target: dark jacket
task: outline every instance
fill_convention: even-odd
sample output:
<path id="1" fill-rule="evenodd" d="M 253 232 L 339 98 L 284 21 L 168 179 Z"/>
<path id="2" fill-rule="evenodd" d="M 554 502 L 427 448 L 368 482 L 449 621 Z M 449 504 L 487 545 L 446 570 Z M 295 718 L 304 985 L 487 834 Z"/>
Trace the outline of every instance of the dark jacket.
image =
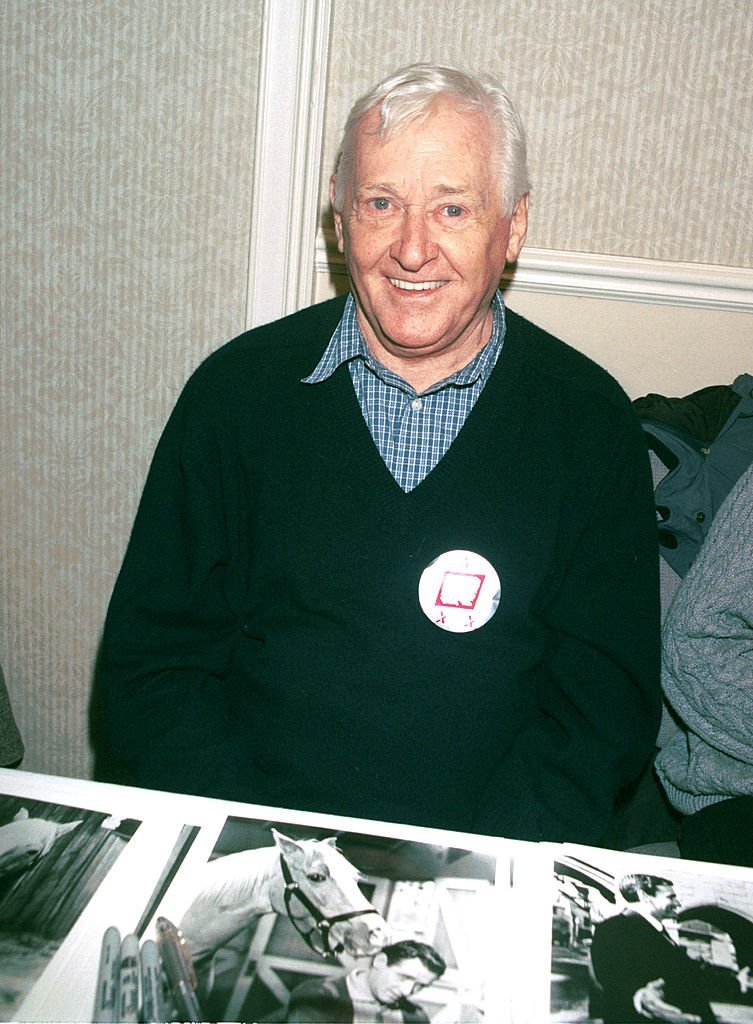
<path id="1" fill-rule="evenodd" d="M 684 576 L 701 548 L 717 512 L 733 486 L 753 461 L 753 375 L 742 374 L 730 385 L 710 386 L 683 397 L 670 397 L 654 394 L 635 400 L 634 405 L 646 434 L 648 444 L 668 470 L 657 486 L 655 492 L 661 550 L 664 558 L 680 576 Z"/>
<path id="2" fill-rule="evenodd" d="M 640 915 L 630 910 L 602 921 L 595 929 L 591 949 L 591 959 L 594 976 L 601 989 L 600 997 L 592 1004 L 592 1013 L 603 1018 L 604 1024 L 631 1024 L 646 1021 L 645 1017 L 637 1012 L 633 1000 L 636 993 L 650 982 L 664 979 L 664 1001 L 686 1012 L 700 1016 L 704 1023 L 716 1020 L 709 1004 L 707 972 L 702 964 L 691 959 L 682 947 L 675 944 L 663 933 L 658 931 Z"/>

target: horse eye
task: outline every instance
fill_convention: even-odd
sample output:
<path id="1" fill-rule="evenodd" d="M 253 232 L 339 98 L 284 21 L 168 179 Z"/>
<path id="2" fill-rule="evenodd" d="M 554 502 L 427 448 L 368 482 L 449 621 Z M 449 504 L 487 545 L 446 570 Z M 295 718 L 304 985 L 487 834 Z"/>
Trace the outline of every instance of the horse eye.
<path id="1" fill-rule="evenodd" d="M 326 875 L 316 872 L 312 872 L 307 875 L 307 878 L 312 882 L 316 883 L 320 883 L 326 880 Z"/>

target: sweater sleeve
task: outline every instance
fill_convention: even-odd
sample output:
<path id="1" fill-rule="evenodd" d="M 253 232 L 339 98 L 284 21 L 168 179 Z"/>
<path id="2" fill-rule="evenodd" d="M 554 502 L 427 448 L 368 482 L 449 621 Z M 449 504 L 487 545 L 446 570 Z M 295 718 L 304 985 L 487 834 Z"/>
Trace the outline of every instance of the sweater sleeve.
<path id="1" fill-rule="evenodd" d="M 753 467 L 743 475 L 718 512 L 704 545 L 677 591 L 663 628 L 662 685 L 668 700 L 685 725 L 686 733 L 678 733 L 657 757 L 657 770 L 672 802 L 685 814 L 722 799 L 753 793 L 753 620 Z"/>
<path id="2" fill-rule="evenodd" d="M 224 490 L 220 416 L 204 408 L 207 401 L 191 398 L 195 391 L 190 382 L 178 402 L 155 452 L 120 575 L 114 589 L 105 626 L 94 707 L 99 716 L 99 775 L 141 786 L 237 798 L 233 781 L 241 743 L 234 726 L 226 686 L 239 629 L 226 596 L 225 579 L 229 556 L 228 501 Z"/>
<path id="3" fill-rule="evenodd" d="M 636 778 L 653 749 L 660 718 L 659 677 L 659 600 L 657 539 L 649 463 L 641 430 L 631 413 L 610 423 L 609 444 L 580 459 L 591 460 L 579 478 L 597 477 L 587 504 L 579 494 L 555 512 L 569 522 L 560 532 L 571 537 L 561 552 L 548 595 L 538 613 L 547 630 L 547 643 L 528 684 L 535 690 L 536 713 L 530 724 L 519 733 L 512 747 L 501 756 L 497 770 L 487 783 L 484 802 L 474 825 L 480 831 L 534 840 L 565 840 L 596 844 L 603 840 L 620 791 Z"/>

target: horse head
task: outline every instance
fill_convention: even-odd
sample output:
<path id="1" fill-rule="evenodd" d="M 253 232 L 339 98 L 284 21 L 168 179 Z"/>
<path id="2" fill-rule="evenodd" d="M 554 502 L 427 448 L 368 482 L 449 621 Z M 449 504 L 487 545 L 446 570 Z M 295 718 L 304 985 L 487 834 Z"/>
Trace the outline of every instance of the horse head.
<path id="1" fill-rule="evenodd" d="M 293 840 L 272 828 L 273 836 L 280 855 L 280 867 L 284 884 L 283 896 L 284 908 L 277 908 L 288 915 L 312 948 L 323 954 L 346 952 L 353 956 L 373 955 L 389 941 L 388 925 L 359 889 L 360 872 L 339 852 L 334 838 L 319 840 Z"/>

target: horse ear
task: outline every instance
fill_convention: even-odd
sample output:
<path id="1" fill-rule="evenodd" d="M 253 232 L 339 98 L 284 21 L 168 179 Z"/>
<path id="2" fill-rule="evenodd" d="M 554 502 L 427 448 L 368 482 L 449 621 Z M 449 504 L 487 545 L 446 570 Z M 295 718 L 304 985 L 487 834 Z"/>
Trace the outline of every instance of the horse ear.
<path id="1" fill-rule="evenodd" d="M 279 832 L 275 828 L 271 828 L 272 834 L 276 845 L 287 858 L 294 858 L 301 855 L 302 851 L 299 843 Z"/>
<path id="2" fill-rule="evenodd" d="M 14 816 L 12 820 L 15 821 L 25 820 L 29 818 L 29 813 L 28 808 L 22 807 Z"/>
<path id="3" fill-rule="evenodd" d="M 63 836 L 83 823 L 83 819 L 79 819 L 68 823 L 57 824 L 56 829 L 56 836 Z"/>

